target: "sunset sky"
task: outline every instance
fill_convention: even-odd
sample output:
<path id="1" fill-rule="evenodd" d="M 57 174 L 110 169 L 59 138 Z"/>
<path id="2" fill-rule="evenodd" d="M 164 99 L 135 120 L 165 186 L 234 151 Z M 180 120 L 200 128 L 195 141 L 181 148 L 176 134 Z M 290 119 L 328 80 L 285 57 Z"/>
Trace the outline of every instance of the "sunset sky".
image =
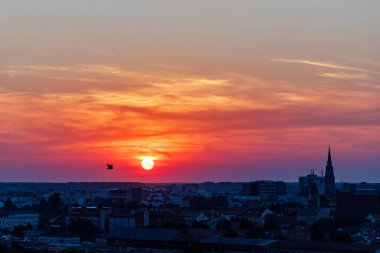
<path id="1" fill-rule="evenodd" d="M 312 169 L 318 172 L 325 167 L 329 143 L 331 147 L 336 181 L 380 182 L 380 1 L 334 0 L 261 0 L 194 0 L 190 1 L 168 0 L 102 0 L 28 1 L 0 0 L 0 181 L 129 181 L 156 182 L 247 181 L 265 179 L 296 181 Z M 154 158 L 156 166 L 150 171 L 142 170 L 140 163 L 144 157 Z M 106 163 L 114 164 L 115 170 L 106 170 Z"/>

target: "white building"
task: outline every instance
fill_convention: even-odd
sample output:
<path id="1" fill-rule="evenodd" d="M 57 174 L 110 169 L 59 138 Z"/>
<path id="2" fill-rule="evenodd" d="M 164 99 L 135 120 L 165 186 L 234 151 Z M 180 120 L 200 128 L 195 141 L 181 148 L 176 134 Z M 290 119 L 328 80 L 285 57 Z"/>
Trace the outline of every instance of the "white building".
<path id="1" fill-rule="evenodd" d="M 326 218 L 328 219 L 332 218 L 332 209 L 330 208 L 325 208 L 312 207 L 308 208 L 305 208 L 298 211 L 297 216 L 297 221 L 302 221 L 309 225 L 313 224 L 313 223 L 322 218 Z"/>
<path id="2" fill-rule="evenodd" d="M 136 226 L 136 219 L 130 215 L 124 214 L 112 214 L 109 218 L 109 232 L 120 231 L 124 230 L 128 228 L 135 228 Z"/>
<path id="3" fill-rule="evenodd" d="M 38 236 L 38 242 L 47 243 L 50 245 L 76 245 L 80 244 L 80 237 L 69 232 L 64 230 L 53 230 L 42 234 Z"/>
<path id="4" fill-rule="evenodd" d="M 11 197 L 11 200 L 18 208 L 26 206 L 31 206 L 36 203 L 35 199 L 37 199 L 33 196 L 15 196 Z"/>
<path id="5" fill-rule="evenodd" d="M 168 201 L 169 203 L 177 205 L 181 207 L 183 206 L 183 201 L 182 196 L 178 195 L 173 195 L 175 194 L 171 195 L 170 194 Z"/>
<path id="6" fill-rule="evenodd" d="M 26 226 L 30 224 L 33 228 L 37 227 L 39 223 L 39 214 L 34 212 L 22 211 L 14 211 L 16 212 L 4 213 L 0 214 L 0 228 L 2 229 L 13 230 L 15 226 L 17 226 L 21 225 Z"/>

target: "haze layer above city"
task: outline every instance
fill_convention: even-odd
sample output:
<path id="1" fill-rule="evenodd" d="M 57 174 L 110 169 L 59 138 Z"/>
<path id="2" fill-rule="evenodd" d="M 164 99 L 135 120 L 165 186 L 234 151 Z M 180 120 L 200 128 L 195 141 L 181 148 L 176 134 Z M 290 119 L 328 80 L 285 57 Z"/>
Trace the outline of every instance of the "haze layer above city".
<path id="1" fill-rule="evenodd" d="M 1 0 L 0 6 L 0 179 L 5 182 L 16 181 L 58 182 L 77 181 L 179 182 L 279 180 L 295 182 L 312 169 L 318 174 L 325 167 L 329 144 L 333 155 L 336 182 L 380 182 L 380 144 L 380 14 L 380 2 L 344 0 L 330 1 L 275 0 L 259 1 L 196 0 L 190 1 L 104 1 L 100 0 L 26 1 Z"/>

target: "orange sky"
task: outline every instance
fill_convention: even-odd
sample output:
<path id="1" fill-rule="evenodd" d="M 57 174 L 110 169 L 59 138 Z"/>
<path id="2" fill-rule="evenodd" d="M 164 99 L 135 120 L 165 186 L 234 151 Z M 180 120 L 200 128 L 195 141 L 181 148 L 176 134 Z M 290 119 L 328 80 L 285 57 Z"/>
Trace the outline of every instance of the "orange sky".
<path id="1" fill-rule="evenodd" d="M 320 170 L 325 166 L 327 147 L 331 144 L 337 180 L 350 181 L 378 181 L 380 122 L 380 69 L 378 44 L 380 37 L 379 18 L 375 10 L 380 3 L 373 1 L 366 6 L 355 1 L 315 1 L 309 4 L 302 1 L 243 1 L 233 5 L 226 1 L 194 1 L 191 5 L 174 1 L 160 1 L 149 4 L 138 1 L 85 1 L 79 4 L 74 1 L 21 3 L 6 0 L 0 3 L 0 121 L 0 174 L 3 181 L 133 181 L 156 182 L 191 181 L 216 181 L 270 179 L 293 181 L 311 169 Z M 146 155 L 156 159 L 156 166 L 151 172 L 142 170 L 139 163 Z M 114 163 L 114 171 L 106 170 L 105 163 Z"/>

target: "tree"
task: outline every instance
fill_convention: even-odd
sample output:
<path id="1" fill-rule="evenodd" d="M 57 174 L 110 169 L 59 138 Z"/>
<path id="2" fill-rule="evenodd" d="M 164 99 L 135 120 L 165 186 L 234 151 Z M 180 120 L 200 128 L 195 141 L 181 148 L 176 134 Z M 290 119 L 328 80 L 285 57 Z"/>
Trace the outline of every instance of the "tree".
<path id="1" fill-rule="evenodd" d="M 47 211 L 50 213 L 56 213 L 60 210 L 59 209 L 63 207 L 63 203 L 61 202 L 60 195 L 59 193 L 53 193 L 49 198 L 47 202 Z"/>
<path id="2" fill-rule="evenodd" d="M 274 235 L 273 239 L 278 240 L 284 240 L 285 238 L 283 234 L 279 233 Z"/>
<path id="3" fill-rule="evenodd" d="M 319 203 L 320 207 L 329 207 L 330 205 L 329 199 L 324 195 L 322 195 L 324 194 L 320 195 Z"/>
<path id="4" fill-rule="evenodd" d="M 22 225 L 17 225 L 19 226 L 15 226 L 12 232 L 12 234 L 13 236 L 21 238 L 24 237 L 24 233 L 23 233 L 26 228 Z"/>
<path id="5" fill-rule="evenodd" d="M 20 253 L 25 251 L 23 249 L 16 241 L 12 241 L 10 247 L 10 252 Z"/>
<path id="6" fill-rule="evenodd" d="M 90 237 L 95 235 L 96 231 L 95 227 L 92 224 L 92 223 L 87 220 L 83 219 L 74 220 L 74 221 L 68 225 L 68 230 L 77 235 L 82 239 L 86 237 Z"/>
<path id="7" fill-rule="evenodd" d="M 334 222 L 331 220 L 324 218 L 322 218 L 315 222 L 311 227 L 311 239 L 315 241 L 331 241 L 334 235 L 336 230 L 336 226 Z"/>
<path id="8" fill-rule="evenodd" d="M 194 220 L 191 227 L 194 228 L 203 229 L 207 229 L 208 227 L 207 225 L 203 223 L 196 220 Z"/>
<path id="9" fill-rule="evenodd" d="M 361 224 L 363 220 L 359 217 L 351 216 L 337 216 L 335 220 L 337 227 L 357 227 Z"/>
<path id="10" fill-rule="evenodd" d="M 209 198 L 208 198 L 201 196 L 197 196 L 190 199 L 190 203 L 194 208 L 199 209 L 209 210 L 212 209 L 224 209 L 228 208 L 228 201 L 226 197 L 219 195 L 220 196 L 216 196 Z"/>
<path id="11" fill-rule="evenodd" d="M 258 226 L 257 226 L 247 231 L 246 236 L 248 238 L 265 238 L 265 236 L 263 232 L 263 228 Z"/>
<path id="12" fill-rule="evenodd" d="M 47 207 L 48 203 L 45 199 L 41 199 L 38 205 L 37 210 L 40 213 L 45 213 L 47 211 Z"/>
<path id="13" fill-rule="evenodd" d="M 215 197 L 212 197 L 209 201 L 210 205 L 210 209 L 224 209 L 228 208 L 228 201 L 226 197 L 224 196 L 219 195 Z"/>
<path id="14" fill-rule="evenodd" d="M 239 228 L 242 229 L 252 229 L 254 226 L 252 222 L 248 219 L 244 217 L 242 218 L 241 219 L 239 224 Z"/>
<path id="15" fill-rule="evenodd" d="M 12 202 L 10 198 L 7 198 L 6 202 L 4 204 L 3 209 L 7 211 L 12 211 L 17 209 L 16 205 Z"/>
<path id="16" fill-rule="evenodd" d="M 208 203 L 207 198 L 206 198 L 202 196 L 197 196 L 190 199 L 190 201 L 191 206 L 192 206 L 197 209 L 208 209 Z"/>
<path id="17" fill-rule="evenodd" d="M 223 219 L 219 220 L 216 226 L 216 229 L 219 230 L 228 230 L 232 228 L 232 226 L 231 222 L 226 219 Z"/>
<path id="18" fill-rule="evenodd" d="M 30 222 L 29 221 L 25 228 L 25 230 L 32 230 L 33 228 Z"/>
<path id="19" fill-rule="evenodd" d="M 275 218 L 269 218 L 265 220 L 263 228 L 267 230 L 276 230 L 280 229 L 280 225 L 278 223 Z"/>
<path id="20" fill-rule="evenodd" d="M 352 239 L 349 233 L 345 231 L 336 231 L 333 237 L 333 242 L 342 243 L 352 243 Z"/>

